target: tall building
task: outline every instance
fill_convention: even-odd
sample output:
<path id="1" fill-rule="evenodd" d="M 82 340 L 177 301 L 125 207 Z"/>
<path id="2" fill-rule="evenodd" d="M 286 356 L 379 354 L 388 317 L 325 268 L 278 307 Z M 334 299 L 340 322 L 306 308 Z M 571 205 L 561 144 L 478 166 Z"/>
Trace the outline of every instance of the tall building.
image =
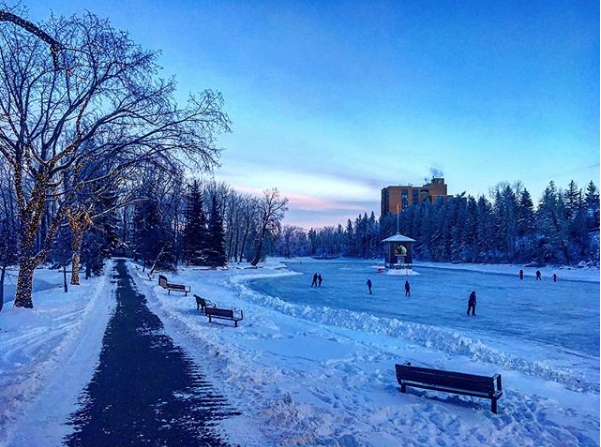
<path id="1" fill-rule="evenodd" d="M 411 185 L 405 186 L 389 186 L 381 190 L 381 215 L 384 216 L 390 213 L 396 213 L 397 209 L 401 212 L 408 206 L 426 201 L 433 203 L 439 198 L 445 199 L 453 197 L 447 194 L 447 186 L 444 181 L 444 178 L 432 178 L 431 182 L 427 183 L 420 187 Z"/>

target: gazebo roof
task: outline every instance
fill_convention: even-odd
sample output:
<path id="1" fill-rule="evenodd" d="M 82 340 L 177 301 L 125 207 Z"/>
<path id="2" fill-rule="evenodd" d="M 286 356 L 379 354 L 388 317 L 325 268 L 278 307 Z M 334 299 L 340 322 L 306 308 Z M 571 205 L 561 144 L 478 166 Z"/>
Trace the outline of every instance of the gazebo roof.
<path id="1" fill-rule="evenodd" d="M 399 233 L 397 233 L 397 234 L 387 238 L 382 241 L 382 242 L 386 243 L 399 242 L 416 242 L 414 239 L 410 238 Z"/>

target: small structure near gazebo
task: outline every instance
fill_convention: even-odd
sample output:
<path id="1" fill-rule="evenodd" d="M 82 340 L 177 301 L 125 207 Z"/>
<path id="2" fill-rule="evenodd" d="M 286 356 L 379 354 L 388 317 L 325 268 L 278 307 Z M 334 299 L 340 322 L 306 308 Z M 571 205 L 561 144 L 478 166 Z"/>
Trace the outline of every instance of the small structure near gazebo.
<path id="1" fill-rule="evenodd" d="M 385 245 L 385 267 L 389 269 L 411 269 L 412 265 L 412 251 L 413 245 L 416 241 L 413 239 L 398 233 L 382 241 Z"/>

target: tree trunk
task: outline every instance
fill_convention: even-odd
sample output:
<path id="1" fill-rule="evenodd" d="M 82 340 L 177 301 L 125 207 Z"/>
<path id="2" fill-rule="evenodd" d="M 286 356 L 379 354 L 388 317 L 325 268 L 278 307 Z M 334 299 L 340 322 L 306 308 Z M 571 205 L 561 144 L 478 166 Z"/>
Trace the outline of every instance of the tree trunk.
<path id="1" fill-rule="evenodd" d="M 68 285 L 67 278 L 66 265 L 63 265 L 63 280 L 64 292 L 67 293 L 68 291 Z"/>
<path id="2" fill-rule="evenodd" d="M 34 263 L 29 259 L 19 261 L 19 270 L 15 295 L 14 306 L 17 307 L 33 308 L 32 294 L 33 286 L 33 276 L 35 268 Z"/>
<path id="3" fill-rule="evenodd" d="M 241 247 L 239 257 L 239 262 L 240 264 L 243 260 L 245 247 L 248 236 L 250 229 L 248 226 L 245 230 L 245 231 L 241 245 Z"/>
<path id="4" fill-rule="evenodd" d="M 256 266 L 259 263 L 263 246 L 263 242 L 265 235 L 266 231 L 266 227 L 264 225 L 263 227 L 260 236 L 258 245 L 256 251 L 255 255 L 252 260 L 251 263 L 252 266 Z"/>
<path id="5" fill-rule="evenodd" d="M 235 244 L 233 251 L 233 258 L 235 262 L 237 257 L 238 252 L 239 242 L 239 229 L 236 229 Z M 232 257 L 232 253 L 229 253 L 229 258 L 227 259 L 231 259 Z"/>
<path id="6" fill-rule="evenodd" d="M 4 298 L 4 290 L 5 274 L 7 269 L 7 265 L 3 265 L 0 274 L 0 312 L 3 308 Z"/>
<path id="7" fill-rule="evenodd" d="M 71 269 L 71 281 L 70 281 L 72 285 L 79 285 L 80 283 L 79 273 L 80 269 L 80 256 L 81 248 L 83 237 L 83 231 L 79 232 L 73 231 L 73 240 L 71 246 L 73 252 L 72 256 Z"/>

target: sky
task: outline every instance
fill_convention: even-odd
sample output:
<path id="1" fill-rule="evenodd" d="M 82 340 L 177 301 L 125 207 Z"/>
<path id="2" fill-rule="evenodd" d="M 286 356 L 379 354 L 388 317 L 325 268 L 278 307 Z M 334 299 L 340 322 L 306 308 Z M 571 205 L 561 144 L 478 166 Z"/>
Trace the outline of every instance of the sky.
<path id="1" fill-rule="evenodd" d="M 250 194 L 276 186 L 290 201 L 285 223 L 304 227 L 333 225 L 372 209 L 379 215 L 380 188 L 396 184 L 420 184 L 434 172 L 442 171 L 451 193 L 488 194 L 489 188 L 502 181 L 522 181 L 536 199 L 551 179 L 564 186 L 574 178 L 583 188 L 590 179 L 599 185 L 599 3 L 595 1 L 411 1 L 317 1 L 67 0 L 23 1 L 35 22 L 47 18 L 50 12 L 67 15 L 90 10 L 124 31 L 145 48 L 161 51 L 162 77 L 176 76 L 181 101 L 191 92 L 212 89 L 222 92 L 233 132 L 218 138 L 223 151 L 214 177 Z"/>

